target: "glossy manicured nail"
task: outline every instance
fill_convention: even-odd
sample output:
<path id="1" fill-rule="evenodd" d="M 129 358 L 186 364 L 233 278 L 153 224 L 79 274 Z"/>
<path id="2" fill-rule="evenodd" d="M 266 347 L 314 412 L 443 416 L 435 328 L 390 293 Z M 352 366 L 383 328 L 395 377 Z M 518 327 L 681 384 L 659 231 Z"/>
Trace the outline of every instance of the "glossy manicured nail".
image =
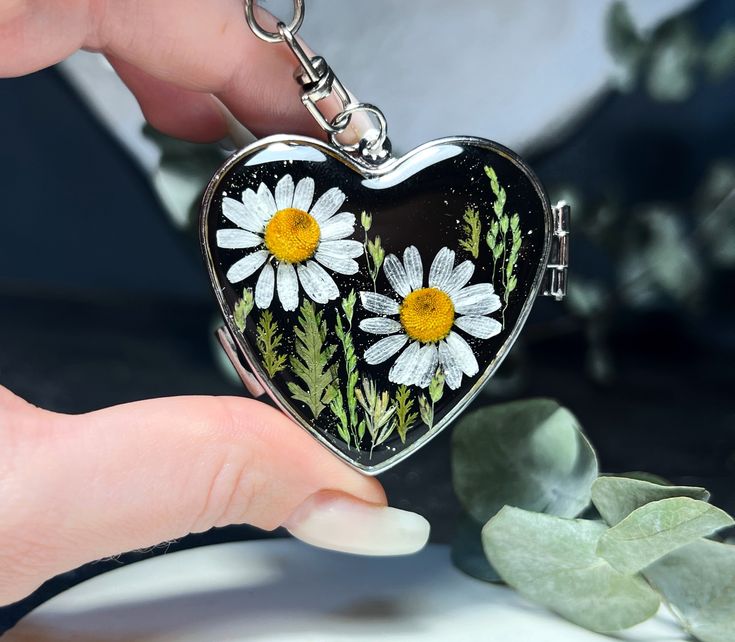
<path id="1" fill-rule="evenodd" d="M 323 492 L 308 498 L 292 515 L 284 525 L 294 537 L 311 545 L 332 550 L 362 555 L 389 556 L 410 554 L 421 550 L 427 543 L 431 527 L 426 519 L 415 513 L 394 508 L 371 504 L 345 494 Z"/>

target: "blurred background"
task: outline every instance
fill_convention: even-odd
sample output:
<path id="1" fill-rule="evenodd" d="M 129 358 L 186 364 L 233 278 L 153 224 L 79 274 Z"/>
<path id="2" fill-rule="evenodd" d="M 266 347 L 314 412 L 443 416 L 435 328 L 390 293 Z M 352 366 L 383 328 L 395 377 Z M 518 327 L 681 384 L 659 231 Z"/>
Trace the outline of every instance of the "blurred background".
<path id="1" fill-rule="evenodd" d="M 572 205 L 570 292 L 563 305 L 540 299 L 518 344 L 476 404 L 535 396 L 554 397 L 575 412 L 608 472 L 645 470 L 682 484 L 707 486 L 715 504 L 735 513 L 735 73 L 735 3 L 728 0 L 533 1 L 465 0 L 461 2 L 377 0 L 367 3 L 309 0 L 302 34 L 359 98 L 379 105 L 386 114 L 395 151 L 400 154 L 431 138 L 456 134 L 482 135 L 514 148 L 529 160 L 554 200 L 566 198 Z M 101 57 L 81 52 L 54 68 L 22 78 L 0 80 L 0 188 L 4 223 L 0 237 L 0 383 L 33 403 L 60 412 L 77 413 L 138 399 L 181 394 L 246 394 L 227 367 L 212 337 L 219 318 L 196 243 L 195 220 L 200 191 L 227 154 L 220 146 L 191 145 L 167 138 L 146 127 L 136 103 Z M 448 430 L 415 456 L 381 477 L 393 505 L 423 513 L 432 523 L 434 541 L 445 542 L 452 538 L 458 506 L 451 490 Z M 232 527 L 190 537 L 164 547 L 93 564 L 50 581 L 28 600 L 0 611 L 0 633 L 33 606 L 86 577 L 163 551 L 237 539 L 272 536 L 246 527 Z M 290 1 L 262 3 L 276 14 L 288 16 Z"/>

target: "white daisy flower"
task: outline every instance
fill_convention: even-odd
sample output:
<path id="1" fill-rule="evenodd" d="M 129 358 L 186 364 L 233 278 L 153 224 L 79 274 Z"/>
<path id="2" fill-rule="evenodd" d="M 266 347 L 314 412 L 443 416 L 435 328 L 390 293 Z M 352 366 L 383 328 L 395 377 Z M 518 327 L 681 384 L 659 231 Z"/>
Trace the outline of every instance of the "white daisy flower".
<path id="1" fill-rule="evenodd" d="M 445 247 L 438 252 L 429 270 L 428 287 L 424 287 L 424 275 L 421 257 L 416 247 L 410 246 L 404 252 L 402 261 L 395 255 L 386 256 L 384 264 L 384 272 L 393 289 L 402 298 L 401 302 L 374 292 L 361 292 L 361 302 L 366 309 L 381 316 L 363 319 L 359 325 L 362 330 L 377 335 L 387 335 L 368 348 L 363 356 L 369 365 L 383 363 L 407 346 L 394 362 L 389 372 L 389 378 L 393 383 L 426 387 L 440 366 L 447 384 L 452 390 L 460 387 L 463 375 L 474 376 L 480 368 L 469 344 L 456 330 L 460 330 L 475 338 L 486 339 L 498 334 L 502 328 L 501 323 L 487 316 L 501 308 L 501 302 L 490 283 L 467 285 L 474 272 L 474 265 L 469 259 L 454 267 L 455 253 Z"/>
<path id="2" fill-rule="evenodd" d="M 323 304 L 338 297 L 339 289 L 325 268 L 340 274 L 350 275 L 358 272 L 358 264 L 354 259 L 363 253 L 362 243 L 346 239 L 354 233 L 355 215 L 348 212 L 338 213 L 345 199 L 344 193 L 336 186 L 328 190 L 312 204 L 314 193 L 314 179 L 302 178 L 295 187 L 291 175 L 285 175 L 278 181 L 273 194 L 263 182 L 256 192 L 249 188 L 242 193 L 242 202 L 231 197 L 223 197 L 222 214 L 238 227 L 217 230 L 217 247 L 228 249 L 253 249 L 227 270 L 226 277 L 232 283 L 239 283 L 261 269 L 255 288 L 255 304 L 262 309 L 270 306 L 275 290 L 284 310 L 293 311 L 299 306 L 299 284 L 314 302 Z"/>

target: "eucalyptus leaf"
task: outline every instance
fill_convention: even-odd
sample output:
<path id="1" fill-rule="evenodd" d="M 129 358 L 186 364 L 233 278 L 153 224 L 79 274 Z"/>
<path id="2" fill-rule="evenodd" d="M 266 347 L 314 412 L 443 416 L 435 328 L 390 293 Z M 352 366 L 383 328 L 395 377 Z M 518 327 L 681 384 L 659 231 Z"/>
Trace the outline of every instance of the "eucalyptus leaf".
<path id="1" fill-rule="evenodd" d="M 646 569 L 645 576 L 663 596 L 682 623 L 685 629 L 702 642 L 732 642 L 735 637 L 735 547 L 705 539 L 701 539 L 668 555 Z"/>
<path id="2" fill-rule="evenodd" d="M 145 135 L 161 149 L 160 165 L 153 176 L 153 185 L 162 204 L 173 222 L 180 228 L 185 228 L 193 225 L 198 214 L 198 207 L 202 192 L 213 174 L 226 157 L 226 153 L 216 144 L 199 144 L 182 141 L 162 134 L 151 127 L 147 125 L 144 130 Z"/>
<path id="3" fill-rule="evenodd" d="M 726 24 L 710 42 L 703 54 L 703 60 L 711 78 L 717 80 L 721 80 L 725 78 L 735 70 L 735 25 L 730 24 Z"/>
<path id="4" fill-rule="evenodd" d="M 630 471 L 625 473 L 615 474 L 612 476 L 618 477 L 629 478 L 648 482 L 659 485 L 668 486 L 674 485 L 667 479 L 658 475 L 644 471 Z"/>
<path id="5" fill-rule="evenodd" d="M 595 553 L 598 540 L 607 528 L 602 522 L 564 519 L 555 516 L 538 514 L 507 506 L 486 524 L 482 532 L 484 550 L 490 562 L 505 582 L 530 599 L 539 603 L 577 624 L 594 631 L 609 632 L 629 628 L 655 615 L 660 603 L 658 595 L 641 577 L 621 574 Z"/>
<path id="6" fill-rule="evenodd" d="M 592 484 L 592 501 L 602 517 L 610 526 L 614 526 L 632 512 L 648 503 L 674 497 L 687 497 L 707 502 L 711 494 L 705 489 L 700 487 L 676 486 L 669 486 L 633 478 L 614 476 L 601 476 Z"/>
<path id="7" fill-rule="evenodd" d="M 709 170 L 699 190 L 696 206 L 698 220 L 696 233 L 702 243 L 707 257 L 715 266 L 725 268 L 735 266 L 735 164 L 717 161 Z"/>
<path id="8" fill-rule="evenodd" d="M 488 582 L 502 582 L 501 578 L 489 562 L 484 552 L 481 537 L 482 525 L 463 512 L 458 519 L 456 532 L 451 546 L 451 558 L 454 565 L 468 575 L 477 579 Z"/>
<path id="9" fill-rule="evenodd" d="M 676 20 L 669 23 L 659 30 L 648 53 L 648 71 L 646 81 L 646 86 L 652 98 L 661 101 L 682 101 L 690 97 L 696 86 L 696 72 L 701 53 L 696 37 L 690 24 L 683 20 Z"/>
<path id="10" fill-rule="evenodd" d="M 597 461 L 594 451 L 579 429 L 577 419 L 555 401 L 546 399 L 532 399 L 482 408 L 466 415 L 458 422 L 453 435 L 452 464 L 454 487 L 462 506 L 477 521 L 483 523 L 507 504 L 531 510 L 567 517 L 577 516 L 589 503 L 591 486 L 598 473 Z"/>
<path id="11" fill-rule="evenodd" d="M 695 304 L 702 295 L 704 279 L 703 263 L 697 253 L 696 245 L 681 215 L 674 211 L 658 206 L 652 206 L 639 213 L 627 233 L 628 237 L 623 243 L 624 251 L 618 262 L 619 284 L 621 293 L 631 306 L 640 308 L 650 306 L 665 297 L 680 303 Z"/>
<path id="12" fill-rule="evenodd" d="M 700 538 L 708 535 L 735 522 L 727 513 L 705 502 L 687 497 L 673 497 L 651 502 L 635 510 L 601 536 L 597 546 L 597 553 L 620 572 L 628 574 L 637 573 L 665 555 Z"/>
<path id="13" fill-rule="evenodd" d="M 626 3 L 618 1 L 612 4 L 608 12 L 605 28 L 607 48 L 620 67 L 617 74 L 618 85 L 623 89 L 632 89 L 640 66 L 644 56 L 646 47 L 644 41 L 637 30 Z"/>

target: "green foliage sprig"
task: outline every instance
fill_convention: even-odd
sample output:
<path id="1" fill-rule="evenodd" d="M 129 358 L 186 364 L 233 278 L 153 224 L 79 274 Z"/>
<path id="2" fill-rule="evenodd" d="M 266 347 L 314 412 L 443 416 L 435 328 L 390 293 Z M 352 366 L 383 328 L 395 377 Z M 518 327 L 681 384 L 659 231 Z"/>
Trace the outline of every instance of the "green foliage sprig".
<path id="1" fill-rule="evenodd" d="M 493 258 L 493 284 L 495 285 L 496 272 L 499 263 L 504 266 L 500 274 L 503 288 L 503 299 L 505 304 L 502 315 L 504 326 L 505 320 L 505 312 L 511 293 L 517 288 L 517 279 L 515 271 L 522 243 L 522 235 L 520 229 L 520 218 L 516 212 L 510 217 L 505 211 L 507 196 L 505 190 L 499 183 L 496 173 L 492 167 L 486 165 L 484 169 L 489 180 L 494 197 L 493 210 L 495 218 L 490 224 L 490 228 L 485 238 L 487 244 Z"/>
<path id="2" fill-rule="evenodd" d="M 372 225 L 372 215 L 364 211 L 361 213 L 361 222 L 364 232 L 364 239 L 363 243 L 364 251 L 368 272 L 373 283 L 373 289 L 377 292 L 376 282 L 385 257 L 385 251 L 382 245 L 380 235 L 371 240 L 368 236 L 368 232 Z"/>
<path id="3" fill-rule="evenodd" d="M 452 461 L 455 490 L 466 512 L 452 558 L 461 569 L 487 581 L 503 581 L 528 597 L 575 623 L 597 632 L 612 632 L 631 627 L 652 617 L 664 600 L 691 635 L 702 642 L 728 642 L 735 627 L 735 546 L 710 539 L 712 534 L 735 523 L 731 516 L 708 503 L 709 495 L 703 488 L 676 486 L 632 476 L 598 476 L 596 456 L 571 413 L 551 400 L 539 399 L 504 404 L 475 411 L 462 418 L 454 431 Z M 578 519 L 579 514 L 590 514 L 589 502 L 599 519 Z M 487 561 L 478 554 L 482 547 Z"/>
<path id="4" fill-rule="evenodd" d="M 507 260 L 505 268 L 505 281 L 504 300 L 507 307 L 511 293 L 517 288 L 517 278 L 514 272 L 522 242 L 521 234 L 519 226 L 519 216 L 516 212 L 510 219 L 511 243 L 511 248 Z"/>
<path id="5" fill-rule="evenodd" d="M 434 424 L 434 414 L 435 404 L 442 398 L 444 390 L 445 376 L 439 368 L 436 372 L 429 385 L 429 400 L 423 394 L 418 398 L 419 404 L 419 410 L 422 421 L 431 429 Z"/>
<path id="6" fill-rule="evenodd" d="M 357 368 L 357 358 L 351 332 L 352 319 L 356 300 L 356 293 L 353 289 L 341 302 L 341 307 L 347 323 L 346 328 L 338 311 L 336 315 L 335 333 L 340 342 L 342 350 L 346 377 L 345 388 L 346 409 L 341 391 L 337 390 L 335 397 L 330 404 L 330 407 L 340 423 L 338 430 L 340 435 L 348 446 L 353 442 L 357 448 L 364 434 L 365 428 L 364 423 L 359 421 L 357 409 L 357 400 L 355 392 L 359 376 Z M 336 386 L 339 378 L 335 376 Z"/>
<path id="7" fill-rule="evenodd" d="M 498 261 L 499 261 L 502 255 L 504 246 L 499 237 L 500 229 L 499 221 L 495 220 L 490 223 L 490 228 L 486 236 L 486 242 L 490 250 L 493 260 L 493 274 L 492 279 L 494 285 L 495 279 Z"/>
<path id="8" fill-rule="evenodd" d="M 505 249 L 505 237 L 509 224 L 508 216 L 504 213 L 504 209 L 507 197 L 505 190 L 499 183 L 495 172 L 493 168 L 489 166 L 485 166 L 484 170 L 491 183 L 491 189 L 495 198 L 493 205 L 493 209 L 495 220 L 491 222 L 490 230 L 486 236 L 486 242 L 492 254 L 494 263 L 493 276 L 494 280 L 497 265 L 504 253 Z"/>
<path id="9" fill-rule="evenodd" d="M 460 247 L 470 253 L 475 260 L 479 255 L 481 232 L 481 222 L 479 212 L 476 208 L 468 207 L 465 211 L 463 218 L 464 221 L 463 230 L 465 238 L 459 240 Z"/>
<path id="10" fill-rule="evenodd" d="M 390 395 L 385 391 L 379 392 L 374 381 L 369 378 L 363 378 L 361 381 L 362 387 L 355 390 L 357 399 L 364 412 L 365 425 L 371 439 L 371 455 L 374 448 L 387 440 L 395 429 L 396 423 L 394 416 L 396 409 L 395 405 L 391 405 Z"/>
<path id="11" fill-rule="evenodd" d="M 246 320 L 254 306 L 254 298 L 252 288 L 244 288 L 242 297 L 235 304 L 233 312 L 233 318 L 235 325 L 240 332 L 244 332 L 246 327 Z"/>
<path id="12" fill-rule="evenodd" d="M 333 386 L 332 393 L 332 398 L 329 405 L 330 409 L 337 419 L 338 423 L 336 426 L 339 436 L 346 443 L 349 449 L 352 438 L 349 427 L 349 420 L 345 408 L 342 394 L 338 386 Z"/>
<path id="13" fill-rule="evenodd" d="M 298 325 L 293 329 L 296 337 L 295 353 L 290 360 L 290 368 L 295 377 L 301 380 L 305 385 L 301 386 L 294 382 L 288 382 L 288 387 L 293 398 L 304 403 L 310 410 L 315 420 L 336 396 L 336 390 L 333 384 L 335 377 L 334 369 L 329 364 L 337 347 L 326 343 L 327 328 L 323 316 L 323 311 L 318 311 L 311 301 L 305 300 L 299 310 Z"/>
<path id="14" fill-rule="evenodd" d="M 270 378 L 286 368 L 286 356 L 282 354 L 277 350 L 282 346 L 283 338 L 277 323 L 269 310 L 264 310 L 260 315 L 256 329 L 256 344 L 260 352 L 263 359 L 263 364 Z"/>
<path id="15" fill-rule="evenodd" d="M 403 443 L 405 444 L 407 433 L 414 425 L 420 414 L 413 411 L 414 401 L 411 397 L 410 389 L 406 386 L 402 384 L 398 386 L 394 399 L 396 411 L 396 429 Z"/>

